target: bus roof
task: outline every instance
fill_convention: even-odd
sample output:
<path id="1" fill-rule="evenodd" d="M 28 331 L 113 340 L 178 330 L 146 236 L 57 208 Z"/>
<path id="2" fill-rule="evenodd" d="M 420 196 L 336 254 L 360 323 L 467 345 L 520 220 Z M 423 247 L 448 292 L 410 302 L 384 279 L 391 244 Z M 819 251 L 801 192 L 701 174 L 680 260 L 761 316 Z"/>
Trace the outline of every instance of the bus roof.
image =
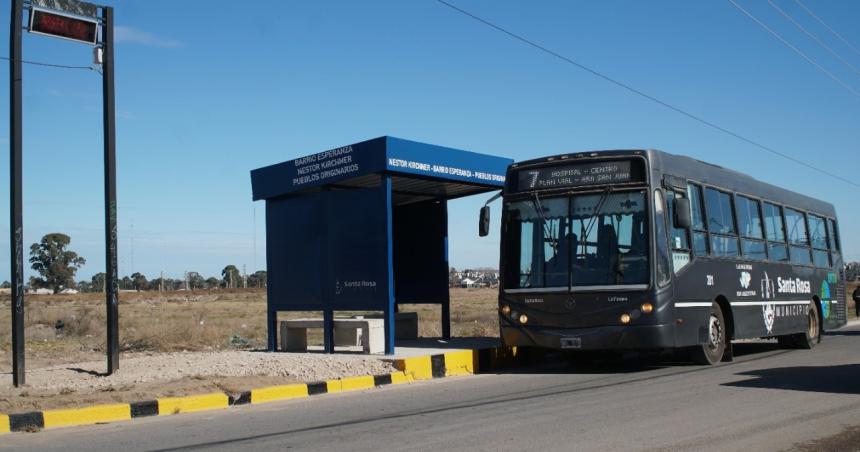
<path id="1" fill-rule="evenodd" d="M 793 207 L 832 217 L 836 217 L 834 205 L 790 190 L 763 182 L 747 174 L 685 156 L 650 149 L 648 152 L 653 170 L 658 170 L 664 173 L 719 187 Z"/>
<path id="2" fill-rule="evenodd" d="M 564 160 L 571 161 L 582 158 L 616 156 L 620 157 L 638 155 L 646 156 L 650 162 L 651 170 L 705 184 L 714 186 L 796 208 L 835 218 L 835 209 L 832 204 L 789 190 L 770 184 L 762 182 L 749 175 L 690 157 L 652 149 L 620 149 L 618 150 L 609 150 L 574 152 L 519 162 L 513 165 L 512 169 L 540 164 L 559 163 Z"/>

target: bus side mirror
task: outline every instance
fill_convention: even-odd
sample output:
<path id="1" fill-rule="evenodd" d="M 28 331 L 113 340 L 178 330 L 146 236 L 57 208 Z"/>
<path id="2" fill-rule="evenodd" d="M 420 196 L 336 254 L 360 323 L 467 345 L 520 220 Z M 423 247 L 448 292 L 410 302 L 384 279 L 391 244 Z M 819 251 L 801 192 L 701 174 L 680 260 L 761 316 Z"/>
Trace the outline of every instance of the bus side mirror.
<path id="1" fill-rule="evenodd" d="M 675 228 L 680 229 L 687 229 L 691 227 L 692 223 L 691 212 L 691 208 L 689 199 L 683 198 L 674 198 L 673 203 L 674 203 L 673 208 L 674 215 L 673 222 Z"/>
<path id="2" fill-rule="evenodd" d="M 484 206 L 480 209 L 479 228 L 479 236 L 483 237 L 489 235 L 490 223 L 490 206 Z"/>

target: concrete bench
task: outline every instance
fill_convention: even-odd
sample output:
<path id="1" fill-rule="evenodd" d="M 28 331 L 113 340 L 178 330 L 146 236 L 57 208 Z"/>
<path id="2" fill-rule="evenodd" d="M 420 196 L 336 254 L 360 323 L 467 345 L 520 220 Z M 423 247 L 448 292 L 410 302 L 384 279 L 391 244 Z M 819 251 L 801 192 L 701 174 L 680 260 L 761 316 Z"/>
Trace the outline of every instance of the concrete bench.
<path id="1" fill-rule="evenodd" d="M 383 319 L 365 318 L 335 318 L 334 323 L 334 346 L 362 346 L 364 354 L 384 354 L 384 343 L 385 339 Z M 290 352 L 307 352 L 307 328 L 324 328 L 323 319 L 296 319 L 280 321 L 280 331 L 281 349 Z"/>
<path id="2" fill-rule="evenodd" d="M 395 314 L 395 339 L 400 340 L 418 340 L 418 317 L 417 312 L 399 312 Z M 382 319 L 382 315 L 375 315 L 367 315 L 363 318 Z"/>

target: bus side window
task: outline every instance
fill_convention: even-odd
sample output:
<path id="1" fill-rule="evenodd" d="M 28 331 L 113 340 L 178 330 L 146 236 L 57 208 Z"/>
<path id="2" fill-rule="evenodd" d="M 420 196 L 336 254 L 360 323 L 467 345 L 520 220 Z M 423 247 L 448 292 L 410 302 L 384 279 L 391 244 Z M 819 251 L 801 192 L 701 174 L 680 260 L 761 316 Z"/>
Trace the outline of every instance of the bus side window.
<path id="1" fill-rule="evenodd" d="M 740 195 L 736 195 L 736 204 L 739 232 L 741 239 L 741 246 L 743 255 L 751 259 L 762 260 L 766 259 L 765 244 L 763 240 L 762 225 L 759 207 L 759 201 Z"/>
<path id="2" fill-rule="evenodd" d="M 710 235 L 710 239 L 711 253 L 716 256 L 727 257 L 735 257 L 739 256 L 739 243 L 735 226 L 734 211 L 731 200 L 731 195 L 713 188 L 709 187 L 705 189 L 705 204 Z"/>
<path id="3" fill-rule="evenodd" d="M 830 251 L 831 265 L 836 265 L 840 258 L 840 254 L 839 237 L 836 222 L 832 219 L 827 219 L 828 231 L 828 238 L 829 236 L 828 246 Z"/>
<path id="4" fill-rule="evenodd" d="M 693 184 L 688 184 L 688 195 L 690 199 L 692 214 L 692 225 L 693 229 L 692 240 L 693 250 L 696 255 L 701 256 L 707 255 L 709 251 L 708 246 L 707 231 L 704 219 L 704 214 L 702 196 L 702 190 L 700 186 Z"/>
<path id="5" fill-rule="evenodd" d="M 823 268 L 831 267 L 828 254 L 828 238 L 824 218 L 810 213 L 808 216 L 810 239 L 812 250 L 813 263 L 816 267 Z"/>
<path id="6" fill-rule="evenodd" d="M 771 261 L 780 262 L 788 262 L 788 249 L 786 243 L 786 237 L 784 224 L 781 207 L 767 202 L 764 202 L 764 221 L 766 232 L 766 238 L 768 242 L 768 253 Z"/>
<path id="7" fill-rule="evenodd" d="M 805 213 L 789 208 L 785 208 L 785 216 L 787 225 L 790 248 L 790 259 L 792 263 L 802 265 L 811 265 L 811 255 L 808 238 Z"/>
<path id="8" fill-rule="evenodd" d="M 840 240 L 836 222 L 831 218 L 829 221 L 832 238 L 831 249 L 835 252 L 841 252 Z"/>
<path id="9" fill-rule="evenodd" d="M 683 268 L 690 263 L 691 258 L 691 254 L 688 235 L 688 230 L 681 228 L 675 228 L 672 220 L 674 217 L 674 198 L 684 198 L 684 193 L 670 190 L 666 190 L 666 201 L 668 216 L 670 245 L 672 252 L 673 270 L 676 274 Z"/>

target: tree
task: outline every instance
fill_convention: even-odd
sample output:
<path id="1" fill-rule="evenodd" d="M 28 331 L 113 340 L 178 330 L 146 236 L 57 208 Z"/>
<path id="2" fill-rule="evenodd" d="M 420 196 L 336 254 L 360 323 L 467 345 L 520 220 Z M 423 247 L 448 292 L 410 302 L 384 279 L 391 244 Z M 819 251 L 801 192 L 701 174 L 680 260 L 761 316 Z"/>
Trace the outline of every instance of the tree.
<path id="1" fill-rule="evenodd" d="M 166 283 L 167 280 L 160 277 L 149 281 L 148 286 L 148 290 L 155 291 L 169 290 L 169 289 Z"/>
<path id="2" fill-rule="evenodd" d="M 262 270 L 257 271 L 248 277 L 248 283 L 249 287 L 257 287 L 259 288 L 266 287 L 267 283 L 267 272 Z"/>
<path id="3" fill-rule="evenodd" d="M 11 283 L 8 281 L 4 281 L 2 282 L 4 283 L 0 284 L 0 288 L 4 289 L 8 289 L 11 288 Z"/>
<path id="4" fill-rule="evenodd" d="M 192 271 L 187 273 L 188 289 L 194 291 L 192 290 L 202 289 L 204 285 L 205 281 L 203 277 L 197 272 Z"/>
<path id="5" fill-rule="evenodd" d="M 91 283 L 90 282 L 85 280 L 82 280 L 77 283 L 77 289 L 81 292 L 93 292 L 93 288 Z"/>
<path id="6" fill-rule="evenodd" d="M 132 284 L 134 289 L 138 291 L 143 290 L 147 288 L 147 280 L 145 276 L 138 272 L 136 272 L 131 275 Z"/>
<path id="7" fill-rule="evenodd" d="M 97 292 L 105 292 L 105 287 L 106 275 L 103 271 L 92 276 L 91 281 L 91 287 L 92 291 Z"/>
<path id="8" fill-rule="evenodd" d="M 222 279 L 226 288 L 235 288 L 240 285 L 242 280 L 241 275 L 237 267 L 233 265 L 227 265 L 222 271 Z"/>
<path id="9" fill-rule="evenodd" d="M 40 243 L 33 243 L 30 248 L 30 258 L 31 268 L 39 273 L 41 277 L 34 280 L 36 286 L 51 289 L 55 293 L 74 284 L 74 277 L 78 269 L 85 264 L 86 260 L 75 252 L 67 249 L 71 240 L 69 236 L 61 233 L 52 233 L 44 235 Z"/>
<path id="10" fill-rule="evenodd" d="M 165 289 L 171 291 L 175 291 L 179 290 L 183 288 L 185 283 L 184 280 L 165 278 Z"/>
<path id="11" fill-rule="evenodd" d="M 205 280 L 207 289 L 216 289 L 218 288 L 220 284 L 220 280 L 214 277 L 209 277 L 206 281 Z"/>
<path id="12" fill-rule="evenodd" d="M 134 286 L 132 280 L 129 276 L 125 276 L 118 282 L 119 288 L 119 289 L 124 290 L 133 290 Z"/>

